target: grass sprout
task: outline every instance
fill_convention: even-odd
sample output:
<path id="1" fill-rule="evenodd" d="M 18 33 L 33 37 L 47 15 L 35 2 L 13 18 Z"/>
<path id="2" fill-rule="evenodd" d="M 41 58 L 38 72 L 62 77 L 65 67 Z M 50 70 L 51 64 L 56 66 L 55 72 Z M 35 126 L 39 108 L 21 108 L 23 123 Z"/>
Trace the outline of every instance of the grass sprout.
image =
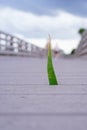
<path id="1" fill-rule="evenodd" d="M 49 34 L 49 38 L 47 46 L 48 44 L 48 53 L 47 66 L 47 71 L 48 75 L 49 85 L 58 85 L 57 79 L 56 76 L 53 65 L 52 61 L 52 57 L 51 44 L 51 38 Z"/>

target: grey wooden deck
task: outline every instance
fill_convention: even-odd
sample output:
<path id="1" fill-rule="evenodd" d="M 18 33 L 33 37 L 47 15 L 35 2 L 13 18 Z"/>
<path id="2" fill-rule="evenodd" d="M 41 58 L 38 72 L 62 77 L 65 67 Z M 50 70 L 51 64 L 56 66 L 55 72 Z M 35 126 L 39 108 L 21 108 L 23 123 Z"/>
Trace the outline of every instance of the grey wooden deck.
<path id="1" fill-rule="evenodd" d="M 87 130 L 87 60 L 83 59 L 54 59 L 54 64 L 58 80 L 59 80 L 59 86 L 53 87 L 48 85 L 47 73 L 46 72 L 46 59 L 39 59 L 12 57 L 0 57 L 0 130 Z"/>

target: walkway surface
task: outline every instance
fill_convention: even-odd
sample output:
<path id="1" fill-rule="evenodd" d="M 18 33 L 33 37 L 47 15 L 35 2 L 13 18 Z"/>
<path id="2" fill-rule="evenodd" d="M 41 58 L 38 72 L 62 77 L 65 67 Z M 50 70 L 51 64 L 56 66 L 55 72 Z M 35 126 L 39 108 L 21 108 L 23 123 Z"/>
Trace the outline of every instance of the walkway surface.
<path id="1" fill-rule="evenodd" d="M 53 60 L 57 77 L 59 81 L 59 86 L 53 86 L 53 87 L 48 85 L 48 82 L 46 70 L 46 59 L 27 58 L 17 57 L 0 57 L 0 130 L 87 130 L 87 60 L 83 59 L 55 59 Z"/>

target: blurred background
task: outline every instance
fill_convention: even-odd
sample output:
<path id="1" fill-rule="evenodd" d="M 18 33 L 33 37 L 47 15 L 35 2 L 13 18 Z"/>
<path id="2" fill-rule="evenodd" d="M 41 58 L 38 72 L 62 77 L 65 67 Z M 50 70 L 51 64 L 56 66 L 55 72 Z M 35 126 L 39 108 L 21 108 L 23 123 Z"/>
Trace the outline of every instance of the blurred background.
<path id="1" fill-rule="evenodd" d="M 42 50 L 46 48 L 48 34 L 50 34 L 52 39 L 52 48 L 56 51 L 54 52 L 59 51 L 58 53 L 67 54 L 72 54 L 76 52 L 74 51 L 78 52 L 79 54 L 79 50 L 81 51 L 83 41 L 81 41 L 83 36 L 83 32 L 86 32 L 87 24 L 87 1 L 85 0 L 78 0 L 74 1 L 68 0 L 0 0 L 0 48 L 2 54 L 4 50 L 10 51 L 9 50 L 16 52 L 19 50 L 24 51 L 23 49 L 34 50 L 32 49 L 36 47 L 37 48 L 36 52 L 40 49 L 38 47 L 42 48 Z M 16 38 L 15 41 L 13 36 L 20 39 L 19 41 Z M 24 44 L 25 40 L 27 43 L 25 46 Z M 80 44 L 81 44 L 78 50 L 77 49 L 79 45 Z M 9 38 L 8 34 L 12 35 Z M 22 43 L 20 40 L 23 38 Z M 29 43 L 30 43 L 30 45 L 26 45 Z M 18 48 L 18 45 L 20 49 L 16 49 Z M 84 35 L 87 36 L 87 34 Z M 7 45 L 7 46 L 4 45 L 8 44 Z M 33 45 L 32 46 L 32 47 L 29 46 Z M 12 48 L 15 47 L 15 49 Z M 17 41 L 17 46 L 16 44 Z"/>

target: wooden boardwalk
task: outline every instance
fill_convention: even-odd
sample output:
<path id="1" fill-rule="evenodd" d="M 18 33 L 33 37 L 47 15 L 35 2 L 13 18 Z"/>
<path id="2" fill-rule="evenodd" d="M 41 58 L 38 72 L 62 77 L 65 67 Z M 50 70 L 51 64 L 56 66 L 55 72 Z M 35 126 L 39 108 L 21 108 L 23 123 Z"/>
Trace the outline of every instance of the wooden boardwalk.
<path id="1" fill-rule="evenodd" d="M 48 82 L 46 70 L 46 59 L 33 58 L 11 57 L 0 57 L 0 130 L 87 130 L 87 60 L 83 59 L 54 59 L 54 64 L 58 80 L 59 80 L 59 86 L 53 86 L 53 87 L 48 85 Z"/>

